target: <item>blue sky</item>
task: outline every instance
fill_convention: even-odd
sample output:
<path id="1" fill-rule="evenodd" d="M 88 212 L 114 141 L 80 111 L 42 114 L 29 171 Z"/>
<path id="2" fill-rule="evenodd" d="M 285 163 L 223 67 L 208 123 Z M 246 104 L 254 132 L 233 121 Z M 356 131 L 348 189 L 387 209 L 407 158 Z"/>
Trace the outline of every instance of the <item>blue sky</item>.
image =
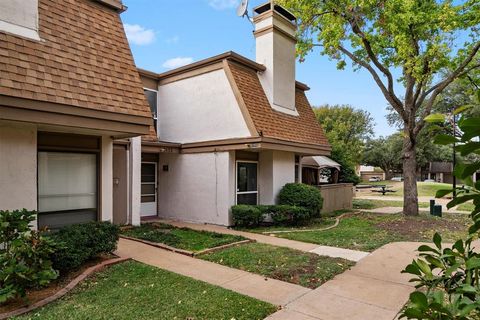
<path id="1" fill-rule="evenodd" d="M 255 60 L 255 41 L 252 33 L 253 27 L 247 20 L 236 16 L 235 11 L 238 0 L 124 0 L 124 4 L 128 6 L 128 10 L 122 15 L 137 66 L 152 71 L 161 72 L 186 63 L 199 60 L 228 51 L 233 51 Z M 387 124 L 385 117 L 387 104 L 382 94 L 368 73 L 364 71 L 355 72 L 349 67 L 342 71 L 336 69 L 336 63 L 314 51 L 309 55 L 305 63 L 297 63 L 297 80 L 307 83 L 312 89 L 307 93 L 312 105 L 328 104 L 347 104 L 370 111 L 375 120 L 375 131 L 377 136 L 391 134 L 396 130 Z M 250 9 L 266 1 L 264 0 L 251 0 Z"/>

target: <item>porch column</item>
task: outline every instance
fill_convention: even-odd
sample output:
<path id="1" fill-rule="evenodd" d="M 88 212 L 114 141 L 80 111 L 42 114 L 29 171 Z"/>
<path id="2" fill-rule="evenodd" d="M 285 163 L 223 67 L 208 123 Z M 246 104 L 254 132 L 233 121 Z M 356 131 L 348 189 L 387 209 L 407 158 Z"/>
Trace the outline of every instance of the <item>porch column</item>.
<path id="1" fill-rule="evenodd" d="M 101 201 L 100 199 L 101 207 L 101 220 L 113 222 L 113 141 L 111 137 L 107 136 L 102 136 L 101 147 L 101 179 L 100 177 L 101 185 Z"/>
<path id="2" fill-rule="evenodd" d="M 141 217 L 140 211 L 141 207 L 141 137 L 131 138 L 130 150 L 129 155 L 130 179 L 131 183 L 130 194 L 130 202 L 131 206 L 130 211 L 130 223 L 137 226 L 140 225 Z"/>

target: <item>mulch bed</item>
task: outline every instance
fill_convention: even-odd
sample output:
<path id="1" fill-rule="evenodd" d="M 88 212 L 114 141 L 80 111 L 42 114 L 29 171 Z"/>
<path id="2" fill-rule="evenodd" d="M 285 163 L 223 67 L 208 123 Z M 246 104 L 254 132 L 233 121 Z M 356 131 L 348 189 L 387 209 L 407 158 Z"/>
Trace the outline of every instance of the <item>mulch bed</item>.
<path id="1" fill-rule="evenodd" d="M 32 289 L 28 291 L 25 299 L 18 299 L 12 300 L 7 303 L 0 306 L 0 320 L 26 313 L 52 302 L 63 296 L 76 286 L 80 282 L 92 274 L 102 269 L 107 266 L 128 260 L 120 258 L 114 255 L 106 255 L 90 261 L 85 264 L 80 268 L 66 275 L 61 276 L 46 287 L 38 289 Z"/>
<path id="2" fill-rule="evenodd" d="M 417 239 L 419 235 L 427 230 L 436 230 L 465 231 L 467 224 L 460 221 L 450 220 L 444 219 L 423 219 L 411 217 L 405 217 L 400 220 L 395 220 L 377 223 L 376 226 L 377 227 L 384 230 L 400 234 L 408 238 Z"/>

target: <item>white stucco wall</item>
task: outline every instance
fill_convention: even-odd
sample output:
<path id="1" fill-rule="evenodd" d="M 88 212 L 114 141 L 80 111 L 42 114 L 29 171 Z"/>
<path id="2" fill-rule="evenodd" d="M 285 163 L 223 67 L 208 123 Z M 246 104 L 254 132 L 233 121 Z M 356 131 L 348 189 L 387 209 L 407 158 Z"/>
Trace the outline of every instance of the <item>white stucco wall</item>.
<path id="1" fill-rule="evenodd" d="M 266 150 L 260 152 L 259 159 L 259 200 L 260 204 L 275 204 L 277 201 L 278 194 L 284 185 L 295 181 L 295 153 L 290 152 Z"/>
<path id="2" fill-rule="evenodd" d="M 222 225 L 230 225 L 230 208 L 234 203 L 234 188 L 235 178 L 234 174 L 235 158 L 233 152 L 220 152 L 218 153 L 186 154 L 161 154 L 159 164 L 158 204 L 160 217 L 186 221 L 208 223 Z M 162 170 L 164 165 L 168 165 L 168 172 Z"/>
<path id="3" fill-rule="evenodd" d="M 251 136 L 225 73 L 223 69 L 167 84 L 159 87 L 159 117 L 158 121 L 159 135 L 164 141 L 184 143 L 244 137 Z"/>
<path id="4" fill-rule="evenodd" d="M 18 209 L 37 210 L 37 131 L 34 125 L 4 123 L 0 121 L 0 210 L 13 210 Z"/>
<path id="5" fill-rule="evenodd" d="M 258 76 L 269 101 L 273 108 L 279 111 L 294 115 L 298 115 L 295 106 L 295 70 L 296 56 L 295 41 L 284 35 L 279 31 L 275 29 L 270 32 L 262 34 L 256 37 L 256 61 L 261 64 L 265 65 L 267 69 Z M 295 35 L 295 27 L 292 25 L 283 21 L 277 17 L 273 18 L 271 17 L 256 24 L 255 29 L 260 30 L 266 27 L 273 25 L 290 34 Z"/>
<path id="6" fill-rule="evenodd" d="M 100 187 L 101 205 L 101 221 L 113 221 L 113 139 L 109 136 L 102 136 L 101 145 L 102 143 L 101 150 L 101 183 Z"/>

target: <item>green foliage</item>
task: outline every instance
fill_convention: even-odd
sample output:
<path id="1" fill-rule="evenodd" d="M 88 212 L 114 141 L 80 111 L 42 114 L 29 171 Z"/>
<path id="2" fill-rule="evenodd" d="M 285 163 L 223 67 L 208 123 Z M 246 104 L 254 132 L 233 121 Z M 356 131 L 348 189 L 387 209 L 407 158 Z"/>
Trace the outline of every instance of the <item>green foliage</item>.
<path id="1" fill-rule="evenodd" d="M 342 166 L 339 177 L 339 182 L 359 184 L 360 179 L 355 172 L 355 167 L 360 163 L 363 153 L 365 141 L 373 135 L 373 119 L 368 111 L 354 109 L 352 106 L 346 105 L 326 105 L 314 108 L 314 112 L 328 139 L 332 147 L 331 158 Z"/>
<path id="2" fill-rule="evenodd" d="M 74 270 L 81 266 L 85 262 L 102 254 L 106 254 L 111 253 L 116 250 L 119 234 L 119 227 L 108 222 L 90 222 L 88 223 L 68 226 L 48 236 L 59 244 L 60 248 L 55 253 L 52 258 L 54 267 L 61 272 L 66 272 Z"/>
<path id="3" fill-rule="evenodd" d="M 302 207 L 298 206 L 282 205 L 275 206 L 268 206 L 268 208 L 264 209 L 264 213 L 269 213 L 275 225 L 296 225 L 310 219 L 311 213 L 309 209 Z"/>
<path id="4" fill-rule="evenodd" d="M 348 183 L 352 183 L 356 186 L 361 181 L 360 177 L 355 173 L 355 167 L 358 161 L 353 161 L 349 159 L 345 149 L 334 145 L 332 146 L 331 159 L 332 159 L 341 165 L 341 169 L 339 173 L 339 182 Z"/>
<path id="5" fill-rule="evenodd" d="M 406 0 L 370 1 L 348 0 L 276 0 L 277 3 L 286 7 L 298 18 L 299 25 L 297 51 L 301 61 L 315 49 L 337 62 L 337 67 L 343 69 L 349 60 L 355 70 L 362 69 L 369 73 L 388 103 L 395 110 L 402 122 L 403 136 L 405 140 L 403 154 L 415 154 L 418 135 L 425 126 L 425 119 L 432 111 L 433 106 L 444 90 L 457 79 L 476 72 L 480 69 L 480 59 L 478 53 L 480 49 L 480 2 L 476 0 L 453 1 L 449 0 L 428 0 L 424 1 Z M 411 187 L 415 193 L 416 158 L 403 157 L 405 181 L 414 181 L 411 185 L 405 184 L 405 188 Z M 418 215 L 417 200 L 414 196 L 405 207 L 405 215 Z"/>
<path id="6" fill-rule="evenodd" d="M 311 211 L 307 208 L 289 205 L 237 205 L 232 207 L 232 213 L 235 226 L 242 227 L 256 227 L 264 223 L 266 219 L 270 218 L 272 220 L 271 224 L 276 225 L 296 225 L 305 221 L 311 218 Z"/>
<path id="7" fill-rule="evenodd" d="M 466 186 L 456 191 L 460 194 L 448 203 L 447 207 L 450 208 L 473 200 L 474 208 L 471 214 L 473 222 L 469 229 L 469 234 L 467 238 L 457 240 L 453 246 L 443 247 L 442 238 L 437 232 L 433 238 L 434 246 L 421 245 L 419 249 L 421 258 L 413 261 L 403 272 L 415 275 L 413 281 L 417 282 L 417 288 L 421 288 L 425 291 L 413 293 L 410 297 L 410 302 L 403 312 L 403 317 L 410 319 L 478 319 L 480 315 L 480 253 L 473 250 L 473 241 L 478 238 L 480 227 L 480 182 L 474 184 L 471 178 L 472 173 L 479 169 L 480 165 L 476 162 L 467 164 L 460 163 L 455 169 L 455 175 L 466 182 Z M 463 156 L 471 154 L 480 154 L 480 144 L 477 140 L 480 136 L 480 118 L 464 115 L 459 122 L 459 127 L 462 133 L 458 148 Z M 453 190 L 441 190 L 437 192 L 437 196 L 444 196 Z M 437 121 L 444 121 L 439 116 Z"/>
<path id="8" fill-rule="evenodd" d="M 386 138 L 382 137 L 368 141 L 363 158 L 366 165 L 380 167 L 386 174 L 387 181 L 392 176 L 392 172 L 401 168 L 401 158 L 400 156 L 403 145 L 403 137 L 399 133 L 390 135 Z"/>
<path id="9" fill-rule="evenodd" d="M 296 183 L 288 183 L 283 187 L 278 196 L 279 204 L 283 205 L 287 205 L 307 208 L 309 210 L 312 217 L 318 217 L 322 208 L 323 204 L 323 199 L 320 191 L 318 188 L 304 184 Z"/>
<path id="10" fill-rule="evenodd" d="M 246 227 L 251 227 L 258 226 L 264 219 L 263 212 L 259 206 L 249 205 L 236 205 L 231 208 L 233 219 L 235 226 Z"/>
<path id="11" fill-rule="evenodd" d="M 365 141 L 369 138 L 373 136 L 373 119 L 370 113 L 364 110 L 356 109 L 349 105 L 325 105 L 314 108 L 314 112 L 318 121 L 322 127 L 331 145 L 345 150 L 345 155 L 346 159 L 353 163 L 358 162 L 362 155 Z"/>
<path id="12" fill-rule="evenodd" d="M 24 210 L 4 211 L 0 211 L 0 304 L 16 297 L 25 297 L 27 289 L 45 286 L 58 276 L 57 272 L 52 268 L 52 263 L 50 258 L 56 248 L 55 243 L 51 240 L 42 236 L 39 232 L 31 230 L 29 224 L 35 220 L 36 212 Z"/>

